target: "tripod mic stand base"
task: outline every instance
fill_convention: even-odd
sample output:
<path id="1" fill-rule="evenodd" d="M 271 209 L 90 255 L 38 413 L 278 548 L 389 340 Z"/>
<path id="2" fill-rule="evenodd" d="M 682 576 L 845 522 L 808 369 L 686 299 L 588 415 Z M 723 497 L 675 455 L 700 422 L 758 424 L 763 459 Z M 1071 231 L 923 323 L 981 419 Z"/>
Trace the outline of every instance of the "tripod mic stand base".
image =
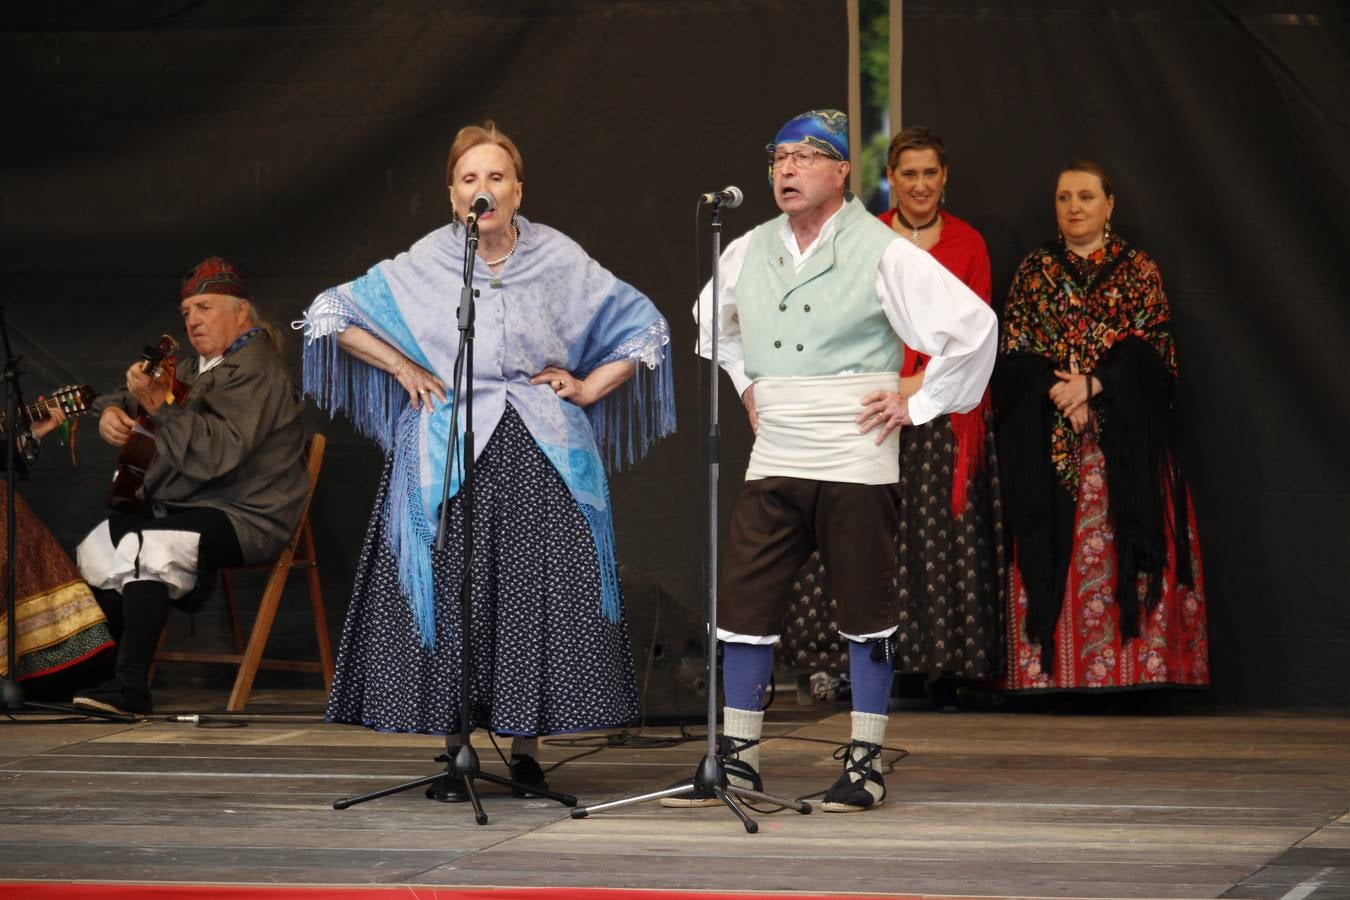
<path id="1" fill-rule="evenodd" d="M 573 809 L 569 815 L 574 819 L 583 819 L 593 813 L 677 795 L 693 791 L 710 792 L 738 817 L 749 834 L 757 833 L 758 825 L 741 807 L 736 801 L 749 799 L 760 801 L 789 809 L 807 816 L 813 811 L 808 802 L 773 795 L 728 783 L 721 762 L 716 757 L 704 756 L 694 777 L 657 791 L 584 807 Z"/>
<path id="2" fill-rule="evenodd" d="M 536 785 L 527 784 L 487 772 L 482 771 L 476 751 L 467 743 L 456 747 L 451 747 L 446 755 L 436 758 L 446 763 L 446 771 L 360 796 L 333 801 L 333 809 L 342 810 L 357 804 L 414 788 L 427 785 L 426 797 L 443 802 L 469 802 L 472 806 L 477 825 L 488 825 L 489 818 L 483 807 L 475 783 L 479 780 L 510 788 L 513 794 L 552 800 L 568 807 L 575 807 L 579 801 L 575 796 L 558 793 Z"/>

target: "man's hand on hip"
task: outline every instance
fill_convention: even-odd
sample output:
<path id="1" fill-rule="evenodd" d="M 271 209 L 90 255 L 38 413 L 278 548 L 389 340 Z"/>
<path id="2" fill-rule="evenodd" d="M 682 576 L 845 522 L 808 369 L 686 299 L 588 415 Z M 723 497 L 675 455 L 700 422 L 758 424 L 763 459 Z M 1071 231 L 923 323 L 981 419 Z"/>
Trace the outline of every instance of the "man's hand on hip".
<path id="1" fill-rule="evenodd" d="M 908 407 L 908 399 L 897 392 L 889 391 L 875 391 L 865 396 L 861 401 L 863 409 L 855 419 L 861 433 L 866 434 L 880 427 L 875 443 L 880 446 L 892 432 L 905 425 L 912 424 Z"/>

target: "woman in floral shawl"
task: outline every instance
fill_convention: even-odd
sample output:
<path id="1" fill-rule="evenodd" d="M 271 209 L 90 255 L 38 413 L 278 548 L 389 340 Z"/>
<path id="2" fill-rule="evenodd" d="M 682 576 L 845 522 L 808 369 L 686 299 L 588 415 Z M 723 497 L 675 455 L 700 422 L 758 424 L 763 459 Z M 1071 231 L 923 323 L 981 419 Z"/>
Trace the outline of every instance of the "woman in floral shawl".
<path id="1" fill-rule="evenodd" d="M 1014 547 L 1009 594 L 1009 687 L 1013 689 L 1064 688 L 1096 689 L 1208 684 L 1206 624 L 1199 550 L 1189 500 L 1177 460 L 1173 408 L 1176 361 L 1168 304 L 1156 263 L 1110 231 L 1114 199 L 1111 181 L 1100 165 L 1080 160 L 1060 172 L 1055 201 L 1061 237 L 1027 255 L 1016 272 L 1004 316 L 1000 358 L 992 384 L 1006 528 Z"/>
<path id="2" fill-rule="evenodd" d="M 320 294 L 305 314 L 304 388 L 332 413 L 343 410 L 387 452 L 387 463 L 358 568 L 328 710 L 329 719 L 392 731 L 450 733 L 459 730 L 460 588 L 463 561 L 461 441 L 452 471 L 446 549 L 433 553 L 454 400 L 450 393 L 458 346 L 456 314 L 463 278 L 466 215 L 480 192 L 491 193 L 495 208 L 482 213 L 473 287 L 478 290 L 472 380 L 476 463 L 472 615 L 471 726 L 516 736 L 511 767 L 515 780 L 542 784 L 532 737 L 625 724 L 639 717 L 628 631 L 621 608 L 605 469 L 636 457 L 675 427 L 667 324 L 649 299 L 608 272 L 563 234 L 518 215 L 523 192 L 523 161 L 515 145 L 490 122 L 461 129 L 448 154 L 447 181 L 454 220 L 358 279 Z M 462 401 L 458 429 L 465 427 Z"/>

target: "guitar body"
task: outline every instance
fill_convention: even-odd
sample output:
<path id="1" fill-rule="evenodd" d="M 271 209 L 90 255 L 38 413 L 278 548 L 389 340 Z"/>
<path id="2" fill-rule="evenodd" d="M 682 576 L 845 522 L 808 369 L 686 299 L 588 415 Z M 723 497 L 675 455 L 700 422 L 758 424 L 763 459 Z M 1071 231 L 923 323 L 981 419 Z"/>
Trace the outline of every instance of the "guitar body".
<path id="1" fill-rule="evenodd" d="M 150 413 L 138 405 L 132 434 L 121 450 L 107 501 L 109 507 L 120 513 L 138 513 L 144 507 L 144 499 L 141 492 L 146 474 L 156 455 L 155 426 Z M 182 403 L 188 396 L 188 387 L 176 378 L 176 354 L 179 346 L 171 336 L 163 335 L 157 348 L 147 348 L 144 356 L 146 372 L 154 379 L 164 381 L 169 386 L 164 403 Z"/>
<path id="2" fill-rule="evenodd" d="M 120 453 L 108 499 L 108 505 L 117 512 L 130 513 L 139 512 L 144 504 L 140 494 L 146 473 L 155 456 L 154 425 L 148 414 L 142 409 L 138 409 L 134 431 Z"/>

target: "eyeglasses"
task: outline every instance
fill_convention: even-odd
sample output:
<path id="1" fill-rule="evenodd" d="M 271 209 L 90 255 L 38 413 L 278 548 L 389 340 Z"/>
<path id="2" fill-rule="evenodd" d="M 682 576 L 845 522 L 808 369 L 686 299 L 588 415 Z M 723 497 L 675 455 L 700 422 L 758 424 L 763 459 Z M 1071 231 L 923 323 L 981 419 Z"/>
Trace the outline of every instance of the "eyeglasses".
<path id="1" fill-rule="evenodd" d="M 828 156 L 817 150 L 806 148 L 798 148 L 790 151 L 784 150 L 775 151 L 770 157 L 771 170 L 776 171 L 781 169 L 790 158 L 797 168 L 804 169 L 812 167 L 818 158 Z"/>

